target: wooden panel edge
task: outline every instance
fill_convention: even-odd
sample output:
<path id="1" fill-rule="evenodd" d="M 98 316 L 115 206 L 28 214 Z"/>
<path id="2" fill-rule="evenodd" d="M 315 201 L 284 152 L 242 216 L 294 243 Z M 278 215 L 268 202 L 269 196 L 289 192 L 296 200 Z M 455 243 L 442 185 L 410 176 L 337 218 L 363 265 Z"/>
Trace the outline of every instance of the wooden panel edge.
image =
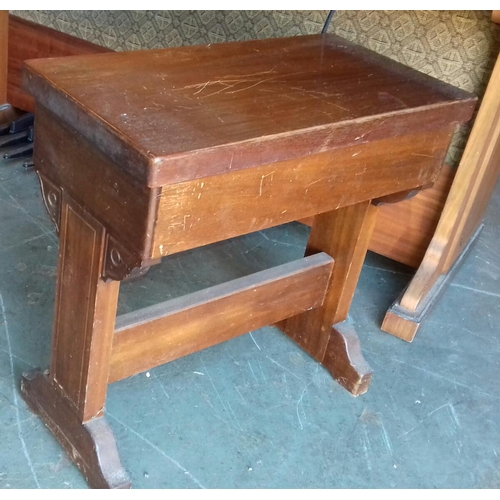
<path id="1" fill-rule="evenodd" d="M 9 12 L 8 10 L 0 10 L 0 105 L 7 103 L 7 79 L 8 57 L 8 34 Z"/>

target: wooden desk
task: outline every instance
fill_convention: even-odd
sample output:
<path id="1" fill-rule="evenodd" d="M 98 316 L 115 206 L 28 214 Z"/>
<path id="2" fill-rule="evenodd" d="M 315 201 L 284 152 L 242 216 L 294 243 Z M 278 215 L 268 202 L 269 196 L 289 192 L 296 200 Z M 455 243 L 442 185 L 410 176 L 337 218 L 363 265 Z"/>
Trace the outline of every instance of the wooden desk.
<path id="1" fill-rule="evenodd" d="M 26 65 L 25 86 L 37 100 L 35 160 L 47 209 L 61 234 L 52 360 L 49 373 L 35 372 L 23 376 L 22 392 L 30 407 L 40 415 L 94 487 L 129 487 L 104 410 L 108 384 L 263 326 L 275 324 L 326 367 L 354 395 L 366 391 L 372 372 L 362 357 L 356 333 L 346 320 L 370 237 L 377 204 L 402 199 L 414 190 L 430 185 L 437 176 L 456 125 L 470 119 L 476 100 L 466 93 L 331 35 L 317 36 L 30 61 Z M 313 215 L 314 220 L 305 258 L 115 319 L 120 281 L 172 254 Z"/>

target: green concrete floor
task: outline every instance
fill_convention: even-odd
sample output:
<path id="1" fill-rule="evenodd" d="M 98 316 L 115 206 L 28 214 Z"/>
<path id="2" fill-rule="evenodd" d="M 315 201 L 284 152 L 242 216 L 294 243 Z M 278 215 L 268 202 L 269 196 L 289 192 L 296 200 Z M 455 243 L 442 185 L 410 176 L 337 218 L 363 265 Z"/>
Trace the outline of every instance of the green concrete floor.
<path id="1" fill-rule="evenodd" d="M 123 463 L 136 488 L 500 488 L 500 387 L 498 383 L 500 372 L 500 185 L 496 188 L 485 219 L 486 226 L 468 258 L 411 345 L 379 331 L 384 312 L 412 276 L 407 268 L 369 253 L 351 311 L 351 319 L 359 333 L 365 356 L 375 371 L 369 393 L 355 399 L 332 380 L 328 372 L 275 328 L 265 328 L 142 374 L 109 386 L 107 417 L 114 432 Z M 39 418 L 30 413 L 19 393 L 21 372 L 36 367 L 46 368 L 49 364 L 58 241 L 43 207 L 35 172 L 22 170 L 21 162 L 0 162 L 0 488 L 86 488 L 86 483 Z M 301 257 L 307 237 L 308 228 L 295 223 L 168 258 L 139 281 L 122 285 L 119 310 L 125 312 Z"/>

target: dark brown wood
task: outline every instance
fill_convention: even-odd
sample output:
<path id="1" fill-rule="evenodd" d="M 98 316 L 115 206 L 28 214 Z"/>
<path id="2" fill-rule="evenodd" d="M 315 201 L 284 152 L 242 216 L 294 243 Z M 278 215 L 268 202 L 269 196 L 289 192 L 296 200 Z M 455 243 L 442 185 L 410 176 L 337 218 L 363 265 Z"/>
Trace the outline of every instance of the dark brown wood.
<path id="1" fill-rule="evenodd" d="M 104 229 L 101 225 L 66 195 L 63 195 L 61 211 L 60 244 L 52 358 L 50 372 L 50 380 L 59 387 L 74 405 L 77 413 L 84 423 L 103 414 L 106 396 L 109 371 L 109 367 L 119 289 L 119 281 L 105 283 L 102 278 L 106 237 Z"/>
<path id="2" fill-rule="evenodd" d="M 32 61 L 27 64 L 25 83 L 37 99 L 35 163 L 43 179 L 62 193 L 60 266 L 52 365 L 47 381 L 65 394 L 83 427 L 103 414 L 107 383 L 276 321 L 287 333 L 324 365 L 353 395 L 366 391 L 372 372 L 363 361 L 355 331 L 345 324 L 371 234 L 377 209 L 372 200 L 428 185 L 436 179 L 456 123 L 469 119 L 475 100 L 472 96 L 333 36 L 313 36 L 229 44 Z M 166 255 L 307 216 L 315 216 L 305 260 L 214 288 L 121 318 L 113 340 L 118 282 Z M 336 261 L 330 278 L 331 257 Z M 39 402 L 41 408 L 55 399 Z"/>
<path id="3" fill-rule="evenodd" d="M 263 271 L 135 312 L 118 317 L 111 361 L 110 383 L 116 381 L 203 349 L 310 309 L 318 307 L 323 303 L 334 260 L 322 253 Z"/>
<path id="4" fill-rule="evenodd" d="M 415 189 L 411 189 L 398 192 L 385 196 L 373 199 L 372 202 L 375 206 L 379 207 L 384 205 L 398 203 L 402 201 L 410 200 L 420 192 L 426 186 L 422 186 Z"/>
<path id="5" fill-rule="evenodd" d="M 434 181 L 444 160 L 453 132 L 453 127 L 366 143 L 311 156 L 298 160 L 291 160 L 163 187 L 159 201 L 158 215 L 153 246 L 153 257 L 157 258 L 225 239 L 346 206 L 359 201 L 368 200 L 415 188 Z"/>
<path id="6" fill-rule="evenodd" d="M 48 214 L 55 226 L 57 234 L 59 234 L 60 228 L 61 204 L 62 193 L 60 187 L 54 184 L 46 177 L 41 172 L 37 171 L 41 189 L 43 201 Z"/>
<path id="7" fill-rule="evenodd" d="M 286 320 L 278 325 L 283 331 L 320 362 L 324 363 L 332 332 L 338 324 L 346 320 L 364 260 L 375 221 L 377 208 L 368 201 L 315 216 L 306 250 L 306 256 L 324 251 L 334 259 L 335 263 L 328 292 L 323 306 Z M 367 390 L 366 372 L 358 373 L 354 366 L 347 366 L 344 360 L 355 356 L 358 360 L 362 359 L 361 351 L 354 353 L 360 341 L 353 341 L 356 335 L 353 330 L 350 334 L 350 341 L 343 344 L 337 340 L 332 341 L 336 347 L 347 349 L 350 345 L 350 352 L 345 351 L 336 358 L 329 355 L 327 367 L 335 378 L 348 390 Z M 343 327 L 339 328 L 335 334 L 342 335 Z M 360 379 L 366 380 L 363 384 L 358 383 Z"/>
<path id="8" fill-rule="evenodd" d="M 431 241 L 435 231 L 457 169 L 445 164 L 434 184 L 431 188 L 422 190 L 414 198 L 395 204 L 387 204 L 380 207 L 378 213 L 375 227 L 370 244 L 369 249 L 375 252 L 412 267 L 417 268 L 420 264 Z"/>
<path id="9" fill-rule="evenodd" d="M 146 188 L 130 177 L 122 174 L 120 166 L 115 164 L 106 157 L 90 142 L 44 107 L 38 104 L 36 115 L 36 139 L 34 151 L 35 169 L 42 173 L 43 177 L 53 185 L 61 186 L 74 200 L 83 205 L 89 213 L 98 218 L 113 239 L 115 247 L 120 248 L 121 260 L 119 266 L 114 266 L 112 260 L 105 267 L 107 271 L 106 276 L 121 280 L 130 274 L 134 268 L 149 265 L 151 250 L 151 239 L 156 218 L 157 190 Z"/>
<path id="10" fill-rule="evenodd" d="M 104 228 L 63 192 L 61 203 L 59 260 L 51 367 L 47 376 L 39 372 L 24 377 L 22 392 L 30 407 L 40 415 L 94 487 L 128 487 L 130 483 L 120 463 L 113 435 L 103 418 L 109 375 L 109 364 L 116 314 L 119 286 L 119 281 L 105 283 L 102 278 L 106 237 Z"/>
<path id="11" fill-rule="evenodd" d="M 22 89 L 22 65 L 25 60 L 42 58 L 110 52 L 111 50 L 50 28 L 34 23 L 11 14 L 8 23 L 8 63 L 7 100 L 14 106 L 29 111 L 35 111 L 35 102 L 32 96 Z M 4 40 L 7 44 L 7 35 Z"/>
<path id="12" fill-rule="evenodd" d="M 378 220 L 370 246 L 371 250 L 413 267 L 418 267 L 432 238 L 448 194 L 455 170 L 450 167 L 443 169 L 442 174 L 432 189 L 426 190 L 411 201 L 393 206 L 386 206 L 380 211 Z M 33 98 L 19 88 L 21 81 L 21 68 L 23 60 L 54 56 L 77 55 L 83 53 L 99 53 L 106 49 L 80 39 L 10 15 L 12 49 L 9 64 L 9 96 L 14 105 L 30 110 L 34 109 Z M 2 40 L 7 53 L 7 35 Z M 27 107 L 26 102 L 31 103 Z M 2 117 L 0 112 L 0 123 Z"/>
<path id="13" fill-rule="evenodd" d="M 8 40 L 7 36 L 8 32 L 8 22 L 9 14 L 8 10 L 0 10 L 0 105 L 7 103 L 7 79 L 8 57 Z"/>
<path id="14" fill-rule="evenodd" d="M 468 120 L 471 116 L 476 100 L 472 95 L 395 62 L 334 35 L 307 36 L 156 50 L 69 57 L 62 60 L 32 60 L 27 63 L 24 84 L 40 103 L 47 105 L 61 118 L 70 122 L 84 136 L 91 139 L 101 150 L 135 177 L 152 188 L 332 150 L 340 146 L 353 145 L 399 135 L 409 130 L 415 132 L 445 127 Z"/>
<path id="15" fill-rule="evenodd" d="M 362 355 L 361 348 L 358 336 L 353 326 L 345 321 L 336 324 L 332 327 L 325 355 L 322 362 L 326 368 L 328 368 L 336 380 L 354 396 L 358 396 L 365 393 L 368 389 L 373 375 L 373 371 Z"/>
<path id="16" fill-rule="evenodd" d="M 82 424 L 81 419 L 76 415 L 73 405 L 49 379 L 46 375 L 38 371 L 23 374 L 21 392 L 30 409 L 42 418 L 45 423 L 84 475 L 92 488 L 130 488 L 131 483 L 121 464 L 114 436 L 104 417 L 96 418 Z"/>
<path id="17" fill-rule="evenodd" d="M 446 164 L 442 168 L 435 182 L 431 187 L 419 190 L 415 190 L 415 196 L 411 196 L 414 191 L 406 192 L 410 195 L 409 199 L 404 199 L 407 193 L 399 193 L 389 199 L 389 204 L 385 198 L 381 204 L 374 200 L 379 208 L 376 223 L 369 246 L 369 250 L 411 267 L 417 268 L 420 264 L 436 228 L 455 174 L 456 169 Z M 301 223 L 311 226 L 315 218 L 310 217 L 300 220 Z"/>

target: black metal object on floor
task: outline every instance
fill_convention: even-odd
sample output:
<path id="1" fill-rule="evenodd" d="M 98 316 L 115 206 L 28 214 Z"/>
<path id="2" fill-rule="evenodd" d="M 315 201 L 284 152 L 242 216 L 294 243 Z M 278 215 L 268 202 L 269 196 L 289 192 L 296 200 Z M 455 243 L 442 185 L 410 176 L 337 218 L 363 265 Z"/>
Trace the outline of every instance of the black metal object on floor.
<path id="1" fill-rule="evenodd" d="M 34 113 L 25 113 L 8 122 L 0 125 L 0 150 L 6 149 L 3 158 L 8 159 L 15 159 L 23 157 L 27 157 L 26 161 L 22 164 L 25 168 L 29 168 L 33 166 L 33 152 L 34 130 Z"/>

